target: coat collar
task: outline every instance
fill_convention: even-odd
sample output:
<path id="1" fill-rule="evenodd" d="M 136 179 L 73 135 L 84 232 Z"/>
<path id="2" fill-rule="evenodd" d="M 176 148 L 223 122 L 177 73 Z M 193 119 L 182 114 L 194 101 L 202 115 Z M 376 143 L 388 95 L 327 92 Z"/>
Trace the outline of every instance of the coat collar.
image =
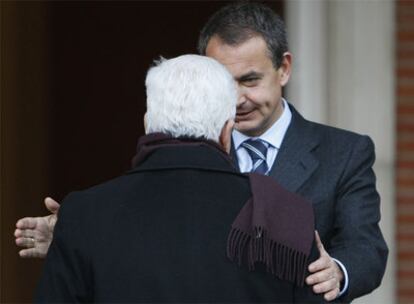
<path id="1" fill-rule="evenodd" d="M 222 152 L 207 145 L 191 145 L 187 146 L 176 145 L 169 147 L 162 147 L 157 149 L 152 153 L 139 165 L 128 172 L 128 174 L 143 171 L 161 170 L 170 169 L 196 169 L 212 171 L 219 171 L 231 173 L 238 173 L 238 171 L 228 159 L 224 157 Z"/>

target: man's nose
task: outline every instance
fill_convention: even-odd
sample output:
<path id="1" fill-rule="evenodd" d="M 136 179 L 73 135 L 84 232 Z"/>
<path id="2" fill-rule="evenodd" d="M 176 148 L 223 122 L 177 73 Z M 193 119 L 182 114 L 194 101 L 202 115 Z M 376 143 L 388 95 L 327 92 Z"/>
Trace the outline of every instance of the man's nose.
<path id="1" fill-rule="evenodd" d="M 249 89 L 242 84 L 243 83 L 238 83 L 237 89 L 238 97 L 237 103 L 237 107 L 240 107 L 250 99 L 248 97 L 249 93 Z"/>
<path id="2" fill-rule="evenodd" d="M 239 88 L 238 93 L 237 107 L 241 107 L 247 100 L 246 96 Z"/>

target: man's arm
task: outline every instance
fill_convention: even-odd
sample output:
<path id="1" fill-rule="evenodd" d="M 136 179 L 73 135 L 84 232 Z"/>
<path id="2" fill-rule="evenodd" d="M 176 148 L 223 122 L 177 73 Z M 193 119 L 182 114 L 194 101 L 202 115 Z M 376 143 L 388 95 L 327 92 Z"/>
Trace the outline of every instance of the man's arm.
<path id="1" fill-rule="evenodd" d="M 380 198 L 375 186 L 376 180 L 372 167 L 375 161 L 374 144 L 368 136 L 361 136 L 354 146 L 338 185 L 332 234 L 328 239 L 322 240 L 330 257 L 339 260 L 346 268 L 349 279 L 348 289 L 340 299 L 343 301 L 348 302 L 357 297 L 367 294 L 380 285 L 385 270 L 388 253 L 388 249 L 378 225 L 380 218 Z"/>
<path id="2" fill-rule="evenodd" d="M 89 240 L 87 230 L 88 224 L 80 211 L 85 202 L 79 194 L 70 194 L 63 202 L 59 212 L 59 218 L 56 224 L 53 237 L 36 292 L 34 302 L 39 303 L 50 302 L 57 303 L 70 302 L 74 303 L 85 302 L 92 302 L 91 271 L 90 261 Z"/>
<path id="3" fill-rule="evenodd" d="M 50 215 L 42 217 L 26 217 L 18 220 L 16 224 L 16 228 L 14 233 L 16 246 L 26 248 L 19 251 L 19 255 L 23 258 L 44 258 L 46 255 L 49 247 L 52 240 L 54 227 L 57 219 L 57 215 L 60 205 L 50 197 L 44 199 L 45 207 L 52 213 Z"/>

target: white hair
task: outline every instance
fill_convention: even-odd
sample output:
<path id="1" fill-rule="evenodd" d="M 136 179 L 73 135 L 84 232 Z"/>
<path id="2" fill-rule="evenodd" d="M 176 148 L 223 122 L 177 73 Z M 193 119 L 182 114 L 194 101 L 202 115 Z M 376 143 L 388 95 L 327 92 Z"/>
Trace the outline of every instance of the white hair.
<path id="1" fill-rule="evenodd" d="M 185 136 L 194 137 L 201 137 L 218 142 L 221 131 L 226 121 L 235 117 L 237 97 L 236 85 L 231 75 L 225 67 L 212 58 L 196 55 L 184 55 L 168 60 L 161 58 L 157 65 L 149 69 L 146 79 L 147 101 L 146 133 L 161 132 L 170 134 L 175 137 Z"/>

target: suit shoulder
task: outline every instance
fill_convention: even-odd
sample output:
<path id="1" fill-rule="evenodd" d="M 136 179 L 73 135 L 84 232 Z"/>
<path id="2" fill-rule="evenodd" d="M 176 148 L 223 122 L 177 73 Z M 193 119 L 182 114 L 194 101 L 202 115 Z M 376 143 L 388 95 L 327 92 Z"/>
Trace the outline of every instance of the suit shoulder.
<path id="1" fill-rule="evenodd" d="M 370 147 L 374 148 L 374 144 L 371 138 L 367 135 L 361 134 L 348 130 L 319 123 L 305 120 L 307 124 L 309 124 L 311 130 L 321 139 L 321 143 L 328 144 L 329 146 L 347 150 L 352 149 L 358 146 Z"/>

